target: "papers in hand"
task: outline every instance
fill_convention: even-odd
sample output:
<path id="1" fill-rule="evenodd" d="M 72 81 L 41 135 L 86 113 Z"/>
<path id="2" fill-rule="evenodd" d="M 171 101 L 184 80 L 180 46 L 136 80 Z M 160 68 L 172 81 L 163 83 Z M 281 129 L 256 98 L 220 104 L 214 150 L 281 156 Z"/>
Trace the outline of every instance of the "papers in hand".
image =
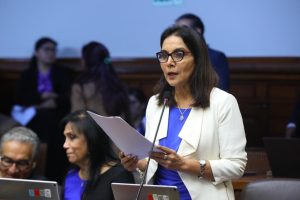
<path id="1" fill-rule="evenodd" d="M 90 111 L 87 111 L 88 113 L 103 130 L 110 138 L 121 151 L 123 151 L 126 155 L 130 154 L 139 158 L 137 159 L 142 159 L 148 157 L 152 147 L 152 143 L 147 139 L 120 117 L 118 116 L 107 117 L 99 115 Z M 155 151 L 161 151 L 159 150 L 154 148 Z"/>

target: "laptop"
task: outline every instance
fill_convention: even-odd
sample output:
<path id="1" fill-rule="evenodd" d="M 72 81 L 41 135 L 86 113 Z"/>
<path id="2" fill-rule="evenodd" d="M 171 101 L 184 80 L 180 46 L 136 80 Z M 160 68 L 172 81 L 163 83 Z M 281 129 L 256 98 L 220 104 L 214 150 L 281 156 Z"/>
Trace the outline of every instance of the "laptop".
<path id="1" fill-rule="evenodd" d="M 0 178 L 0 200 L 58 200 L 60 199 L 59 195 L 58 186 L 57 182 L 49 181 L 42 181 L 36 180 L 22 179 Z"/>
<path id="2" fill-rule="evenodd" d="M 176 186 L 151 185 L 144 184 L 139 197 L 139 200 L 180 200 L 179 193 Z M 115 200 L 135 200 L 140 186 L 140 184 L 115 183 L 112 183 L 112 189 Z"/>
<path id="3" fill-rule="evenodd" d="M 269 162 L 273 177 L 299 178 L 300 178 L 300 139 L 293 138 L 291 139 L 286 138 L 268 137 L 264 137 L 263 140 L 265 147 L 265 148 Z"/>

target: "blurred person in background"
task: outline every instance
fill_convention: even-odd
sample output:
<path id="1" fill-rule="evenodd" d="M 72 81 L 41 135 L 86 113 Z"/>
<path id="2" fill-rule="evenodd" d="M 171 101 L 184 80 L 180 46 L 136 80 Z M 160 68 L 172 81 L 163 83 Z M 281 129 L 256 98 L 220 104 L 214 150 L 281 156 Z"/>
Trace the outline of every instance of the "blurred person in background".
<path id="1" fill-rule="evenodd" d="M 219 82 L 218 87 L 223 90 L 228 92 L 230 88 L 230 78 L 228 62 L 226 57 L 224 53 L 222 52 L 208 47 L 209 58 L 210 58 L 212 65 L 217 73 L 219 77 Z M 187 13 L 180 16 L 176 19 L 176 25 L 182 26 L 186 26 L 193 29 L 203 37 L 204 40 L 205 27 L 203 22 L 199 17 L 195 15 L 190 13 Z"/>
<path id="2" fill-rule="evenodd" d="M 125 86 L 119 78 L 113 67 L 108 49 L 101 43 L 93 41 L 83 46 L 82 51 L 82 61 L 84 68 L 83 72 L 77 78 L 72 86 L 71 93 L 71 112 L 84 109 L 85 110 L 89 110 L 103 116 L 120 116 L 131 125 L 131 119 L 130 115 L 128 94 Z M 119 151 L 119 150 L 115 144 L 110 140 L 111 145 L 117 156 Z"/>
<path id="3" fill-rule="evenodd" d="M 57 42 L 48 37 L 43 37 L 36 41 L 34 48 L 34 54 L 31 59 L 29 67 L 22 73 L 17 85 L 15 105 L 12 112 L 16 120 L 18 119 L 21 124 L 28 127 L 37 133 L 41 141 L 48 144 L 46 176 L 51 180 L 61 181 L 63 174 L 60 170 L 67 162 L 66 157 L 65 159 L 61 146 L 63 142 L 63 137 L 59 134 L 58 125 L 60 121 L 70 110 L 70 99 L 71 77 L 71 72 L 68 68 L 61 66 L 56 63 Z"/>
<path id="4" fill-rule="evenodd" d="M 129 123 L 130 121 L 129 100 L 125 86 L 118 77 L 112 65 L 108 49 L 101 43 L 93 41 L 83 46 L 82 51 L 82 60 L 84 68 L 83 72 L 75 81 L 72 87 L 71 98 L 71 112 L 78 110 L 85 109 L 90 110 L 98 114 L 106 116 L 120 116 Z"/>
<path id="5" fill-rule="evenodd" d="M 145 113 L 147 104 L 147 100 L 144 93 L 141 89 L 132 87 L 130 87 L 128 91 L 129 99 L 130 103 L 131 121 L 133 125 L 133 126 L 137 131 L 143 135 L 145 134 Z"/>
<path id="6" fill-rule="evenodd" d="M 295 105 L 289 120 L 288 119 L 288 123 L 286 127 L 286 137 L 289 138 L 300 138 L 300 98 L 298 98 L 298 100 Z"/>

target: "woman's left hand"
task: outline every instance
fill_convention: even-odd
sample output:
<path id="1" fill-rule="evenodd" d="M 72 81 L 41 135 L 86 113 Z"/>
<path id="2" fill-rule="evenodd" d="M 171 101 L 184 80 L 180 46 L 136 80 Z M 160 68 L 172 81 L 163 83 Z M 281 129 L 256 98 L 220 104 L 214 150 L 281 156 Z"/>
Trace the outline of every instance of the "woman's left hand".
<path id="1" fill-rule="evenodd" d="M 155 160 L 156 161 L 162 166 L 168 169 L 177 170 L 181 170 L 185 163 L 185 159 L 177 154 L 176 151 L 173 150 L 169 148 L 162 146 L 157 146 L 156 148 L 161 150 L 163 152 L 152 151 L 150 154 L 150 158 Z"/>

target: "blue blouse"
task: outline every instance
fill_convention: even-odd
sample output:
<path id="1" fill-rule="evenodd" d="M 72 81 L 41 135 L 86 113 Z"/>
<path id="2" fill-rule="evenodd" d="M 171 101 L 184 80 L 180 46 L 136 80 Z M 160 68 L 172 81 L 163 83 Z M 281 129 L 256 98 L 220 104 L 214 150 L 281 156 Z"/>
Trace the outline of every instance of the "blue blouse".
<path id="1" fill-rule="evenodd" d="M 181 138 L 179 137 L 178 136 L 185 122 L 188 117 L 191 110 L 192 109 L 181 109 L 181 113 L 179 109 L 179 108 L 175 107 L 171 107 L 170 110 L 168 128 L 167 136 L 166 138 L 162 138 L 159 142 L 160 145 L 165 146 L 174 150 L 177 151 L 181 142 Z M 191 200 L 190 194 L 185 186 L 178 173 L 176 170 L 171 170 L 167 169 L 162 166 L 159 165 L 156 173 L 155 184 L 162 185 L 166 185 L 177 186 L 178 190 L 179 190 L 180 198 L 182 200 Z M 184 119 L 182 120 L 180 119 L 181 115 L 182 112 Z"/>
<path id="2" fill-rule="evenodd" d="M 84 190 L 86 181 L 82 180 L 79 176 L 79 171 L 77 170 L 70 170 L 67 174 L 65 181 L 64 192 L 64 199 L 67 200 L 80 200 Z M 79 188 L 81 189 L 78 189 Z"/>
<path id="3" fill-rule="evenodd" d="M 39 72 L 38 75 L 38 92 L 41 94 L 45 92 L 51 92 L 53 91 L 53 87 L 51 77 L 51 70 L 52 72 L 51 68 L 47 74 L 43 74 Z"/>

